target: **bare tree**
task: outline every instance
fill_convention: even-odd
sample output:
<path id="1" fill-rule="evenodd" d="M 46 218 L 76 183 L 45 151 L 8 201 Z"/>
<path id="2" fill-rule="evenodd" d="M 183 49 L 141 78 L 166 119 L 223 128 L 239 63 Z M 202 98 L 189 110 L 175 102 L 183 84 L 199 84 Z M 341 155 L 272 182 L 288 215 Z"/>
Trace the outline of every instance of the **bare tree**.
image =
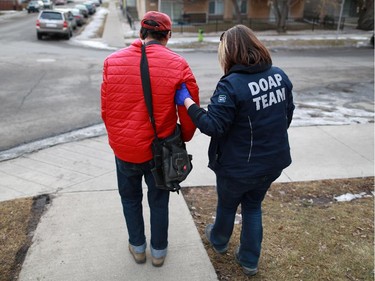
<path id="1" fill-rule="evenodd" d="M 343 0 L 319 0 L 319 3 L 317 7 L 316 12 L 319 18 L 321 23 L 326 27 L 334 27 L 335 20 L 335 16 L 334 15 L 340 10 L 341 4 Z"/>
<path id="2" fill-rule="evenodd" d="M 275 15 L 276 19 L 276 29 L 278 33 L 285 33 L 287 29 L 286 24 L 286 23 L 288 16 L 289 8 L 292 1 L 293 0 L 269 0 L 269 4 L 273 5 Z"/>
<path id="3" fill-rule="evenodd" d="M 235 9 L 235 14 L 237 23 L 240 23 L 238 24 L 242 23 L 242 19 L 241 12 L 239 7 L 238 2 L 237 0 L 232 0 L 232 3 Z"/>
<path id="4" fill-rule="evenodd" d="M 374 28 L 374 0 L 359 0 L 359 7 L 360 9 L 358 23 L 357 28 L 363 30 L 373 30 Z"/>

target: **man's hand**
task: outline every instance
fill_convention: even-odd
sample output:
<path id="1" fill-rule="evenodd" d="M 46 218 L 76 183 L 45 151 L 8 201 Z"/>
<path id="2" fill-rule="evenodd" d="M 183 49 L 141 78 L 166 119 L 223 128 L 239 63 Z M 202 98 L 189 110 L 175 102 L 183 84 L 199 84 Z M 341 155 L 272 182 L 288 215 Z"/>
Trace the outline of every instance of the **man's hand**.
<path id="1" fill-rule="evenodd" d="M 175 96 L 175 103 L 178 105 L 184 105 L 184 102 L 186 98 L 191 98 L 191 96 L 187 88 L 185 83 L 182 83 L 181 86 L 181 88 L 176 91 Z"/>

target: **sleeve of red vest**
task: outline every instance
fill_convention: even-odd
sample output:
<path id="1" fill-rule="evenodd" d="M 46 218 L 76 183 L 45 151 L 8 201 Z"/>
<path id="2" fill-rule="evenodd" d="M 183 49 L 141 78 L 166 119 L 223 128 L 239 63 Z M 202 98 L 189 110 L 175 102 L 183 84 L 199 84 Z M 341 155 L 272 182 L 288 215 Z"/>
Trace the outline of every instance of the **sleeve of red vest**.
<path id="1" fill-rule="evenodd" d="M 186 142 L 191 140 L 194 134 L 195 133 L 196 127 L 189 116 L 185 107 L 186 106 L 178 106 L 178 113 L 182 131 L 182 139 Z M 199 88 L 197 84 L 196 80 L 189 66 L 187 65 L 184 72 L 183 82 L 185 83 L 188 90 L 191 96 L 195 103 L 199 105 L 200 101 L 199 100 Z"/>

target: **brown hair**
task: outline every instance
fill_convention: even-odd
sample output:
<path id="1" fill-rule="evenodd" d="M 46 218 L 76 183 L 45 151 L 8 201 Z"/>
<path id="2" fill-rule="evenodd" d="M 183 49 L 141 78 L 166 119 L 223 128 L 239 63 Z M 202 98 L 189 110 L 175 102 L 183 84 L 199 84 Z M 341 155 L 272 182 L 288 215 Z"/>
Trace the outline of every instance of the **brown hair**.
<path id="1" fill-rule="evenodd" d="M 272 60 L 269 52 L 265 46 L 259 40 L 251 29 L 243 25 L 236 25 L 228 30 L 222 34 L 221 40 L 219 45 L 218 54 L 219 62 L 226 75 L 229 72 L 230 68 L 237 64 L 249 66 L 260 64 L 272 64 Z"/>

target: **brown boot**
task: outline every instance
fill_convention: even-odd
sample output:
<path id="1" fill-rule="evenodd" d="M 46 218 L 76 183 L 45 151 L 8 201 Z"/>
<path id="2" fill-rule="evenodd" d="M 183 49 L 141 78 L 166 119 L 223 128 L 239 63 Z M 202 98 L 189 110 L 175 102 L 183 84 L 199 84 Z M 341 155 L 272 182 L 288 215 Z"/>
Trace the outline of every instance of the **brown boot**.
<path id="1" fill-rule="evenodd" d="M 129 243 L 129 250 L 132 255 L 134 259 L 137 264 L 141 264 L 146 262 L 146 256 L 145 252 L 141 253 L 136 253 L 131 245 Z"/>

